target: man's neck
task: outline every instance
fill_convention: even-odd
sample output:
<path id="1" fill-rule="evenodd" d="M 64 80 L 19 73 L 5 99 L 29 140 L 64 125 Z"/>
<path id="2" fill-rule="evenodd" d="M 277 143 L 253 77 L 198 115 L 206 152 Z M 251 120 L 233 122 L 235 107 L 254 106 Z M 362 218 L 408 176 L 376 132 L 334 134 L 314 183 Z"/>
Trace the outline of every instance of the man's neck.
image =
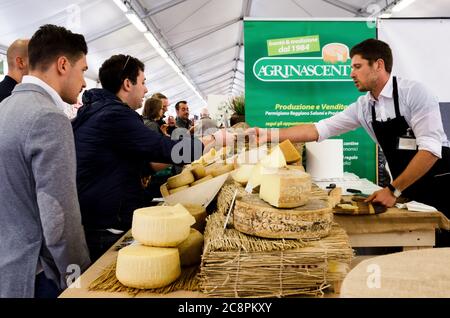
<path id="1" fill-rule="evenodd" d="M 61 96 L 61 90 L 60 83 L 53 77 L 47 72 L 31 71 L 29 75 L 32 76 L 33 76 L 41 80 L 51 87 Z"/>
<path id="2" fill-rule="evenodd" d="M 12 70 L 8 72 L 7 76 L 8 76 L 15 80 L 17 83 L 21 83 L 23 76 L 23 74 L 22 73 L 17 71 L 12 71 Z"/>
<path id="3" fill-rule="evenodd" d="M 391 74 L 387 73 L 385 74 L 384 74 L 378 78 L 375 88 L 371 90 L 371 93 L 373 97 L 374 97 L 377 101 L 379 96 L 389 80 Z"/>

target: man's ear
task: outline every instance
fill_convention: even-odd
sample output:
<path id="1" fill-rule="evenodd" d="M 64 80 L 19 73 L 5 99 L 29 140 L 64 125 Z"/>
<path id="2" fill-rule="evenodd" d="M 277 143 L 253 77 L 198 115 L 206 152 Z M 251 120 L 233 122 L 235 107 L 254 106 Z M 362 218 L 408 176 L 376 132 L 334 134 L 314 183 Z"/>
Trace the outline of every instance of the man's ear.
<path id="1" fill-rule="evenodd" d="M 68 71 L 69 63 L 70 63 L 66 56 L 59 56 L 57 60 L 57 69 L 58 73 L 63 74 L 64 74 Z"/>
<path id="2" fill-rule="evenodd" d="M 16 65 L 18 69 L 24 69 L 25 67 L 26 66 L 23 58 L 19 56 L 18 55 L 15 59 Z"/>
<path id="3" fill-rule="evenodd" d="M 127 78 L 123 81 L 122 86 L 122 87 L 125 92 L 129 92 L 131 89 L 132 85 L 131 81 Z"/>
<path id="4" fill-rule="evenodd" d="M 385 70 L 385 64 L 384 60 L 380 58 L 381 59 L 379 59 L 375 62 L 377 62 L 377 70 L 381 71 Z"/>

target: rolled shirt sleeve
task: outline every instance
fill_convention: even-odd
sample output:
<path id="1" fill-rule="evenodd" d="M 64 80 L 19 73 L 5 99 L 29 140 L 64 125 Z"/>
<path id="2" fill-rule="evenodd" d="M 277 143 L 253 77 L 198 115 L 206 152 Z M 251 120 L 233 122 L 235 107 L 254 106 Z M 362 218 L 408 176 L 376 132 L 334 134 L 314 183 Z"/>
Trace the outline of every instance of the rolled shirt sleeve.
<path id="1" fill-rule="evenodd" d="M 440 159 L 444 141 L 442 136 L 445 136 L 443 128 L 439 104 L 438 100 L 420 83 L 415 83 L 410 89 L 407 95 L 408 103 L 412 106 L 409 108 L 410 124 L 416 138 L 416 142 L 419 150 L 425 150 L 430 152 Z"/>

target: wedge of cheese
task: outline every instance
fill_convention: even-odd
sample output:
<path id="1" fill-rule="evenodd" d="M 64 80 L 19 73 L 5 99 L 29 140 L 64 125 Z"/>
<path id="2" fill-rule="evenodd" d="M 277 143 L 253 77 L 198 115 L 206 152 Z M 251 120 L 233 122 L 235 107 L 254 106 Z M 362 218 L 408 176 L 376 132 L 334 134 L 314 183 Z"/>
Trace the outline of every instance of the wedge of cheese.
<path id="1" fill-rule="evenodd" d="M 120 283 L 128 287 L 144 289 L 164 287 L 175 281 L 181 274 L 179 250 L 176 248 L 165 248 L 151 247 L 138 244 L 122 248 L 118 253 L 116 269 L 116 276 Z"/>
<path id="2" fill-rule="evenodd" d="M 300 160 L 301 159 L 301 155 L 300 154 L 291 142 L 287 139 L 279 144 L 277 147 L 279 147 L 283 153 L 285 159 L 288 164 L 296 162 Z"/>
<path id="3" fill-rule="evenodd" d="M 252 172 L 255 165 L 251 164 L 242 164 L 236 170 L 231 173 L 233 180 L 245 186 L 248 182 L 250 178 Z"/>
<path id="4" fill-rule="evenodd" d="M 260 198 L 275 207 L 282 208 L 292 208 L 301 206 L 306 204 L 310 198 L 311 188 L 311 176 L 308 174 L 301 171 L 287 168 L 280 168 L 273 173 L 262 174 L 260 190 L 259 194 Z"/>
<path id="5" fill-rule="evenodd" d="M 203 243 L 204 239 L 201 233 L 195 229 L 191 228 L 190 233 L 187 239 L 178 245 L 177 247 L 179 251 L 180 261 L 181 266 L 185 267 L 186 266 L 190 266 L 201 263 L 201 258 L 203 251 Z"/>
<path id="6" fill-rule="evenodd" d="M 246 190 L 249 191 L 249 190 L 257 188 L 261 183 L 261 171 L 262 167 L 261 163 L 257 163 L 259 164 L 254 165 L 249 178 L 247 184 Z"/>
<path id="7" fill-rule="evenodd" d="M 286 166 L 287 165 L 286 160 L 282 151 L 280 147 L 274 147 L 268 156 L 264 157 L 260 162 L 262 166 L 262 167 L 269 168 L 281 168 Z"/>
<path id="8" fill-rule="evenodd" d="M 175 247 L 189 236 L 190 227 L 195 223 L 195 219 L 189 212 L 189 211 L 180 204 L 173 206 L 157 206 L 138 209 L 134 211 L 132 223 L 132 236 L 139 242 L 145 245 L 159 247 Z"/>

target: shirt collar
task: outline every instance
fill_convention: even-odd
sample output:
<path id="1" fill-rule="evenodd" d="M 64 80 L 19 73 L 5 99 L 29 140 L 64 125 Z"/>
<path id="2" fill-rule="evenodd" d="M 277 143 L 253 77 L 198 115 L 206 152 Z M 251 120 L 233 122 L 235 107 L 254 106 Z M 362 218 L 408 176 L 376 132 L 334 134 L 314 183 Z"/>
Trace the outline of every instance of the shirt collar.
<path id="1" fill-rule="evenodd" d="M 392 98 L 393 96 L 393 91 L 392 93 L 393 87 L 393 81 L 392 76 L 391 74 L 388 80 L 379 95 L 388 98 Z M 373 102 L 377 102 L 377 101 L 370 92 L 367 92 L 369 100 L 369 101 Z"/>
<path id="2" fill-rule="evenodd" d="M 51 97 L 53 101 L 59 109 L 63 111 L 64 112 L 68 105 L 68 104 L 64 102 L 58 93 L 49 85 L 48 84 L 37 77 L 31 75 L 27 75 L 23 77 L 22 83 L 29 83 L 37 85 L 43 88 Z"/>

